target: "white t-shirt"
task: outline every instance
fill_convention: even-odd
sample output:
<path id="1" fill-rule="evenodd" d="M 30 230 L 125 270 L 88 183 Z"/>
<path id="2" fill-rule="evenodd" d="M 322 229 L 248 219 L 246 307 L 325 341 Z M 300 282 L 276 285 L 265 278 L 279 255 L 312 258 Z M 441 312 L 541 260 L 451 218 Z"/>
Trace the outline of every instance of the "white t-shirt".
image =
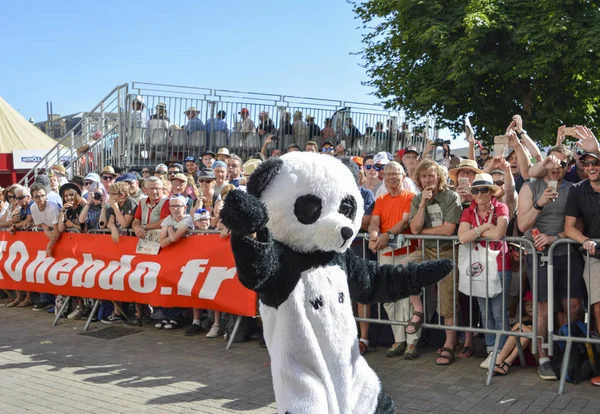
<path id="1" fill-rule="evenodd" d="M 163 227 L 167 227 L 171 226 L 176 230 L 178 230 L 180 226 L 186 226 L 190 229 L 194 229 L 193 219 L 191 215 L 186 215 L 178 222 L 174 220 L 173 220 L 172 216 L 169 216 L 165 218 L 162 222 L 161 226 Z"/>
<path id="2" fill-rule="evenodd" d="M 419 194 L 420 192 L 413 181 L 409 177 L 405 177 L 403 181 L 402 187 L 404 191 L 407 191 L 415 194 Z M 381 196 L 388 193 L 387 189 L 385 185 L 385 180 L 383 183 L 376 192 L 375 199 L 377 199 Z"/>
<path id="3" fill-rule="evenodd" d="M 34 223 L 36 225 L 44 224 L 52 228 L 56 224 L 58 224 L 61 207 L 57 204 L 53 202 L 48 200 L 45 207 L 44 211 L 40 211 L 36 203 L 31 206 L 31 212 Z"/>

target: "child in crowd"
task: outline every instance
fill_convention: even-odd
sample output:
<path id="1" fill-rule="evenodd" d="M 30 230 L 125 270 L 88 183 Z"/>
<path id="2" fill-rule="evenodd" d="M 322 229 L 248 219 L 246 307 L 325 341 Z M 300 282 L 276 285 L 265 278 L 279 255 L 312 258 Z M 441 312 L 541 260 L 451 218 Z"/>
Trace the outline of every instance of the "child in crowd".
<path id="1" fill-rule="evenodd" d="M 170 216 L 164 219 L 161 225 L 160 244 L 162 248 L 174 243 L 183 237 L 189 230 L 194 228 L 193 220 L 191 216 L 186 214 L 185 210 L 186 204 L 186 200 L 182 195 L 171 196 L 169 200 Z"/>
<path id="2" fill-rule="evenodd" d="M 211 229 L 210 224 L 210 214 L 208 210 L 204 209 L 199 209 L 195 211 L 194 216 L 194 227 L 199 230 L 206 230 Z"/>

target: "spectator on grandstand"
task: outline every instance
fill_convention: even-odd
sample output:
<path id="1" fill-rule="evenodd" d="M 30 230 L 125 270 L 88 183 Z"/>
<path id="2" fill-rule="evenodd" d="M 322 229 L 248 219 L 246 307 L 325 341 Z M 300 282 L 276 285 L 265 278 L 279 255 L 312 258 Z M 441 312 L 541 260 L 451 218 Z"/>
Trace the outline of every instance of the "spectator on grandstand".
<path id="1" fill-rule="evenodd" d="M 242 110 L 238 113 L 241 117 L 240 121 L 236 122 L 235 131 L 245 134 L 251 133 L 255 131 L 255 126 L 253 121 L 251 120 L 249 110 L 246 108 L 242 108 Z"/>
<path id="2" fill-rule="evenodd" d="M 192 198 L 185 194 L 185 192 L 187 185 L 187 177 L 182 173 L 178 173 L 170 177 L 171 187 L 171 192 L 173 196 L 181 195 L 183 200 L 186 207 L 184 212 L 189 215 L 195 201 Z"/>
<path id="3" fill-rule="evenodd" d="M 303 120 L 303 113 L 300 111 L 296 111 L 294 114 L 292 128 L 293 141 L 297 144 L 302 143 L 308 141 L 308 128 L 307 124 Z"/>
<path id="4" fill-rule="evenodd" d="M 227 166 L 226 162 L 221 161 L 217 161 L 213 164 L 213 168 L 215 179 L 214 190 L 219 196 L 223 187 L 228 184 L 227 177 Z"/>
<path id="5" fill-rule="evenodd" d="M 600 149 L 595 152 L 585 152 L 579 157 L 588 178 L 574 185 L 569 192 L 566 204 L 564 232 L 567 237 L 581 243 L 585 261 L 585 266 L 583 277 L 588 293 L 588 301 L 591 305 L 596 325 L 596 332 L 600 332 L 600 249 L 594 239 L 600 239 L 600 221 L 598 217 L 598 193 L 600 193 Z M 581 130 L 583 134 L 592 134 L 587 128 Z M 583 226 L 577 226 L 578 220 L 583 222 Z M 564 277 L 564 273 L 554 273 L 558 276 Z"/>
<path id="6" fill-rule="evenodd" d="M 273 136 L 275 135 L 269 134 L 271 135 L 267 135 L 264 140 L 261 148 L 260 153 L 263 157 L 267 157 L 267 150 L 268 146 L 274 142 L 274 139 L 278 140 L 276 139 L 279 139 Z"/>
<path id="7" fill-rule="evenodd" d="M 56 203 L 62 206 L 62 200 L 58 193 L 52 190 L 51 189 L 51 183 L 52 179 L 45 175 L 39 175 L 35 177 L 35 183 L 39 183 L 43 185 L 45 189 L 48 200 Z"/>
<path id="8" fill-rule="evenodd" d="M 322 154 L 327 155 L 334 156 L 334 148 L 333 143 L 329 141 L 325 141 L 322 146 L 321 149 Z"/>
<path id="9" fill-rule="evenodd" d="M 293 133 L 293 128 L 291 122 L 291 117 L 289 112 L 286 111 L 282 113 L 282 115 L 280 125 L 280 134 L 283 135 L 292 135 Z"/>
<path id="10" fill-rule="evenodd" d="M 335 139 L 336 135 L 335 131 L 332 127 L 330 118 L 326 118 L 324 122 L 324 126 L 322 130 L 321 131 L 321 140 L 326 141 Z"/>
<path id="11" fill-rule="evenodd" d="M 97 183 L 94 183 L 89 186 L 89 194 L 87 203 L 83 207 L 82 211 L 79 215 L 79 224 L 82 231 L 96 230 L 100 228 L 100 217 L 104 206 L 108 201 L 108 195 L 103 186 Z"/>
<path id="12" fill-rule="evenodd" d="M 237 155 L 233 154 L 228 161 L 227 166 L 228 164 L 228 177 L 229 183 L 237 187 L 240 185 L 240 181 L 242 176 L 242 161 Z"/>
<path id="13" fill-rule="evenodd" d="M 383 131 L 384 125 L 382 122 L 376 122 L 375 126 L 375 130 L 372 134 L 373 138 L 374 138 L 379 142 L 386 142 L 388 139 L 388 133 Z"/>
<path id="14" fill-rule="evenodd" d="M 163 248 L 175 243 L 187 234 L 188 231 L 194 229 L 193 219 L 187 212 L 187 203 L 184 197 L 180 195 L 175 195 L 170 197 L 169 201 L 170 215 L 163 220 L 161 224 L 160 244 Z"/>
<path id="15" fill-rule="evenodd" d="M 166 131 L 170 131 L 170 120 L 167 115 L 166 103 L 160 102 L 155 106 L 156 113 L 150 117 L 147 123 L 146 128 L 146 138 L 147 142 L 151 142 L 152 134 L 153 130 L 162 129 Z"/>
<path id="16" fill-rule="evenodd" d="M 351 117 L 347 117 L 345 123 L 345 129 L 344 127 L 345 134 L 353 140 L 362 136 L 361 132 L 358 129 L 353 123 L 353 119 Z"/>
<path id="17" fill-rule="evenodd" d="M 495 198 L 501 195 L 501 188 L 494 184 L 492 177 L 486 173 L 480 173 L 475 176 L 469 187 L 474 199 L 469 206 L 463 210 L 458 231 L 458 237 L 461 244 L 468 244 L 473 248 L 472 242 L 478 238 L 485 238 L 493 240 L 502 240 L 506 235 L 509 219 L 509 210 L 507 206 Z M 500 252 L 497 256 L 497 276 L 500 280 L 503 293 L 493 297 L 477 297 L 479 308 L 483 316 L 482 324 L 485 329 L 507 331 L 509 327 L 508 304 L 509 306 L 508 293 L 512 275 L 511 268 L 510 256 L 506 242 L 480 242 L 479 250 L 487 248 Z M 492 356 L 496 335 L 492 334 L 485 334 L 486 347 L 488 354 L 488 359 L 484 365 L 488 368 Z M 506 336 L 502 336 L 500 340 L 500 350 L 506 340 Z M 488 278 L 495 277 L 488 274 Z M 469 277 L 461 274 L 460 277 Z"/>
<path id="18" fill-rule="evenodd" d="M 319 153 L 318 152 L 318 146 L 316 142 L 314 141 L 308 141 L 305 146 L 305 152 Z"/>
<path id="19" fill-rule="evenodd" d="M 393 160 L 385 165 L 384 170 L 386 193 L 377 198 L 368 229 L 369 233 L 369 249 L 374 252 L 378 252 L 378 259 L 380 264 L 405 264 L 411 261 L 419 261 L 421 253 L 412 254 L 416 249 L 416 242 L 396 243 L 396 248 L 389 246 L 397 237 L 401 239 L 403 233 L 410 234 L 408 223 L 412 201 L 415 194 L 404 189 L 402 183 L 405 173 L 401 165 Z M 383 304 L 391 321 L 408 322 L 407 328 L 397 325 L 392 326 L 395 342 L 388 350 L 386 356 L 393 357 L 404 355 L 406 359 L 415 359 L 418 355 L 417 345 L 421 334 L 421 326 L 424 320 L 423 306 L 419 296 L 415 296 L 392 303 Z"/>
<path id="20" fill-rule="evenodd" d="M 206 125 L 207 139 L 212 131 L 216 131 L 227 132 L 228 130 L 227 124 L 225 120 L 226 116 L 226 111 L 221 110 L 216 113 L 216 119 L 207 119 Z"/>
<path id="21" fill-rule="evenodd" d="M 111 232 L 111 238 L 116 244 L 119 240 L 119 231 L 130 227 L 134 218 L 134 214 L 136 210 L 137 204 L 130 196 L 129 184 L 122 182 L 116 182 L 110 186 L 109 193 L 108 206 L 101 215 L 100 221 L 106 224 L 100 228 L 108 228 Z"/>
<path id="22" fill-rule="evenodd" d="M 514 336 L 509 336 L 497 357 L 495 364 L 494 373 L 498 375 L 506 375 L 508 374 L 513 363 L 518 357 L 519 354 L 516 341 L 520 340 L 522 351 L 529 352 L 524 355 L 527 357 L 533 358 L 529 350 L 531 339 L 522 337 L 518 339 Z M 523 298 L 523 306 L 524 314 L 519 323 L 514 324 L 510 329 L 514 332 L 531 332 L 533 313 L 533 296 L 531 291 L 527 291 Z"/>
<path id="23" fill-rule="evenodd" d="M 555 241 L 564 237 L 565 212 L 569 191 L 574 183 L 563 180 L 571 153 L 564 145 L 549 149 L 547 158 L 542 162 L 531 167 L 530 172 L 531 176 L 537 176 L 538 169 L 544 172 L 543 177 L 525 184 L 520 193 L 519 208 L 517 213 L 519 229 L 525 233 L 525 238 L 532 241 L 538 251 L 544 251 Z M 558 314 L 560 325 L 567 323 L 566 312 L 570 307 L 572 317 L 576 317 L 579 312 L 584 291 L 582 256 L 568 245 L 560 245 L 554 251 L 554 276 L 553 280 L 555 296 L 561 299 L 562 311 Z M 547 266 L 540 260 L 538 264 L 538 323 L 539 331 L 545 341 L 547 336 L 548 302 L 547 292 L 548 284 Z M 543 380 L 557 380 L 546 351 L 540 346 L 538 374 Z M 528 253 L 526 259 L 528 276 L 533 274 L 533 252 L 525 245 Z M 570 270 L 570 285 L 566 276 Z M 533 228 L 540 234 L 533 235 Z M 570 262 L 567 255 L 571 249 Z"/>
<path id="24" fill-rule="evenodd" d="M 265 135 L 270 134 L 275 130 L 273 123 L 269 116 L 269 113 L 265 111 L 261 111 L 259 115 L 259 124 L 257 128 L 257 132 L 262 139 Z"/>
<path id="25" fill-rule="evenodd" d="M 454 235 L 462 213 L 459 194 L 447 188 L 447 177 L 444 168 L 432 160 L 424 160 L 418 165 L 415 175 L 420 193 L 413 198 L 409 219 L 411 233 L 416 234 L 446 236 Z M 444 325 L 449 326 L 456 326 L 455 319 L 457 308 L 457 303 L 454 299 L 454 293 L 458 280 L 458 276 L 451 273 L 438 284 L 439 290 L 440 302 L 438 303 L 439 315 L 444 318 Z M 451 241 L 443 241 L 423 240 L 425 259 L 449 259 L 454 260 L 453 245 Z M 454 360 L 454 350 L 457 340 L 457 333 L 452 330 L 446 330 L 446 339 L 435 364 L 442 365 L 450 365 Z"/>
<path id="26" fill-rule="evenodd" d="M 116 173 L 113 167 L 109 165 L 104 167 L 101 172 L 100 175 L 102 181 L 102 185 L 104 186 L 106 191 L 108 192 L 110 187 L 118 175 Z"/>
<path id="27" fill-rule="evenodd" d="M 202 169 L 206 169 L 207 168 L 211 169 L 214 167 L 212 167 L 215 161 L 216 161 L 214 152 L 210 150 L 207 150 L 202 153 Z M 198 176 L 194 175 L 194 176 L 197 181 Z"/>
<path id="28" fill-rule="evenodd" d="M 6 228 L 10 227 L 13 223 L 13 219 L 18 216 L 20 211 L 20 207 L 18 201 L 17 202 L 15 191 L 20 185 L 16 184 L 10 186 L 3 191 L 4 202 L 3 203 L 2 214 L 0 214 L 0 228 Z"/>
<path id="29" fill-rule="evenodd" d="M 225 163 L 227 163 L 227 161 L 230 157 L 230 154 L 228 149 L 226 148 L 220 148 L 217 152 L 216 159 L 217 161 L 221 161 Z M 214 164 L 213 167 L 214 169 Z"/>
<path id="30" fill-rule="evenodd" d="M 314 116 L 310 114 L 306 116 L 306 122 L 308 129 L 308 134 L 309 140 L 313 141 L 317 138 L 315 137 L 320 137 L 321 133 L 321 130 L 317 124 L 315 124 L 315 118 Z"/>
<path id="31" fill-rule="evenodd" d="M 85 201 L 81 196 L 81 192 L 78 186 L 72 183 L 64 184 L 60 189 L 60 196 L 63 202 L 62 208 L 58 206 L 60 214 L 58 221 L 58 229 L 61 233 L 68 229 L 81 230 L 79 219 L 82 210 L 85 205 Z M 33 194 L 34 201 L 38 202 Z M 34 222 L 35 220 L 35 213 L 34 215 Z"/>
<path id="32" fill-rule="evenodd" d="M 197 117 L 200 112 L 196 107 L 190 107 L 183 113 L 187 116 L 188 120 L 184 128 L 184 129 L 188 135 L 189 135 L 196 131 L 204 131 L 205 129 L 203 122 Z"/>
<path id="33" fill-rule="evenodd" d="M 136 96 L 132 101 L 131 108 L 132 106 L 132 124 L 133 128 L 145 128 L 147 121 L 147 117 L 145 107 L 142 96 Z"/>

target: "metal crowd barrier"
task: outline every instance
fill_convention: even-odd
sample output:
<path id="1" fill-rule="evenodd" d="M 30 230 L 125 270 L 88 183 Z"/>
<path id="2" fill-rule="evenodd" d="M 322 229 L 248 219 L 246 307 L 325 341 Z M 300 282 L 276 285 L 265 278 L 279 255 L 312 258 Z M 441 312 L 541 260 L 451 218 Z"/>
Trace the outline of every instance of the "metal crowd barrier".
<path id="1" fill-rule="evenodd" d="M 487 329 L 473 325 L 473 320 L 479 317 L 473 314 L 472 302 L 470 300 L 468 324 L 462 320 L 462 326 L 457 324 L 459 310 L 454 312 L 454 324 L 449 326 L 442 324 L 439 317 L 437 323 L 428 323 L 429 319 L 432 315 L 427 315 L 428 302 L 433 301 L 440 304 L 440 292 L 438 284 L 437 294 L 431 297 L 425 288 L 423 292 L 423 306 L 424 314 L 422 327 L 430 329 L 448 330 L 486 334 L 495 334 L 495 340 L 492 357 L 486 382 L 490 386 L 494 371 L 496 358 L 498 354 L 502 336 L 511 336 L 530 339 L 531 354 L 536 354 L 538 349 L 537 338 L 538 334 L 537 311 L 537 300 L 538 296 L 537 281 L 537 267 L 538 257 L 536 253 L 533 257 L 533 274 L 528 276 L 531 280 L 533 299 L 533 307 L 531 332 L 525 332 L 522 328 L 522 318 L 523 310 L 521 301 L 519 301 L 518 310 L 520 328 L 516 331 L 500 329 Z M 453 285 L 453 304 L 458 303 L 458 285 L 459 273 L 457 259 L 458 243 L 458 236 L 401 235 L 388 246 L 400 249 L 397 243 L 403 239 L 408 240 L 417 240 L 420 244 L 421 260 L 426 260 L 425 241 L 434 241 L 436 245 L 436 255 L 433 259 L 440 259 L 440 243 L 445 241 L 451 243 L 452 257 L 457 265 L 452 273 Z M 387 320 L 381 319 L 381 304 L 378 304 L 378 318 L 365 318 L 357 317 L 356 321 L 363 322 L 408 326 L 408 320 L 402 321 L 391 318 Z M 505 237 L 503 241 L 517 244 L 522 252 L 524 246 L 529 247 L 530 251 L 536 251 L 532 241 L 519 237 Z M 523 283 L 524 257 L 520 254 L 519 279 L 519 298 L 523 297 L 522 287 Z M 516 340 L 516 344 L 522 366 L 525 366 L 525 359 L 520 340 Z M 363 257 L 366 256 L 368 233 L 362 238 Z M 506 322 L 505 318 L 508 304 L 503 301 L 503 306 L 502 325 Z M 486 239 L 478 239 L 474 242 L 485 242 L 487 250 L 491 241 Z M 502 280 L 502 291 L 509 288 Z M 395 315 L 395 303 L 390 314 Z M 472 279 L 470 279 L 470 291 L 472 292 Z M 486 292 L 489 292 L 489 287 L 486 282 Z M 488 303 L 489 299 L 486 299 L 486 313 Z M 394 249 L 390 249 L 394 258 Z M 403 258 L 399 258 L 397 264 Z M 404 256 L 409 256 L 407 252 Z"/>
<path id="2" fill-rule="evenodd" d="M 548 354 L 552 357 L 554 350 L 554 341 L 565 341 L 565 346 L 564 357 L 561 366 L 560 379 L 558 393 L 563 395 L 565 387 L 567 372 L 573 342 L 600 346 L 600 339 L 591 337 L 593 314 L 591 310 L 592 304 L 597 298 L 593 298 L 593 291 L 587 289 L 587 304 L 586 308 L 587 318 L 583 321 L 586 325 L 586 337 L 580 337 L 572 336 L 571 323 L 573 320 L 570 306 L 568 307 L 567 312 L 568 334 L 565 336 L 555 332 L 554 319 L 554 314 L 551 310 L 555 309 L 554 280 L 555 277 L 567 277 L 568 294 L 567 301 L 570 304 L 571 296 L 571 259 L 572 253 L 570 248 L 568 249 L 567 258 L 567 275 L 561 274 L 556 275 L 554 272 L 554 251 L 558 246 L 567 244 L 570 247 L 573 244 L 579 245 L 579 243 L 570 239 L 561 239 L 553 242 L 548 251 Z M 586 273 L 584 269 L 583 278 L 587 279 L 589 287 L 592 276 L 591 269 L 589 265 Z M 590 258 L 589 253 L 585 252 L 584 261 L 598 260 L 594 258 Z M 593 239 L 598 245 L 597 249 L 600 248 L 600 239 Z M 593 277 L 600 277 L 597 273 Z"/>

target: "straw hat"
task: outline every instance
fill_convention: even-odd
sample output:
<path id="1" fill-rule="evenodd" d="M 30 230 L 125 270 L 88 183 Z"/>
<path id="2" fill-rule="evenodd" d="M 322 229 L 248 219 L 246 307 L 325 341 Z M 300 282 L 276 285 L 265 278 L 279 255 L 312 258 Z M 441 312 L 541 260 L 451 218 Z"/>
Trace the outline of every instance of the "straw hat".
<path id="1" fill-rule="evenodd" d="M 55 165 L 53 165 L 51 169 L 55 174 L 60 174 L 58 175 L 66 176 L 66 170 L 64 166 L 57 164 Z"/>
<path id="2" fill-rule="evenodd" d="M 262 162 L 261 160 L 255 159 L 250 159 L 243 164 L 243 175 L 246 176 L 250 176 Z"/>
<path id="3" fill-rule="evenodd" d="M 299 110 L 294 113 L 294 118 L 300 118 L 300 120 L 303 116 L 303 115 L 302 111 L 299 111 Z"/>
<path id="4" fill-rule="evenodd" d="M 145 104 L 143 100 L 142 96 L 138 95 L 133 99 L 132 103 L 140 103 L 143 109 L 145 106 Z"/>
<path id="5" fill-rule="evenodd" d="M 113 167 L 111 166 L 105 166 L 102 170 L 100 174 L 100 176 L 105 175 L 103 174 L 111 175 L 115 177 L 117 176 Z"/>
<path id="6" fill-rule="evenodd" d="M 449 171 L 449 177 L 455 182 L 457 182 L 458 173 L 462 170 L 468 170 L 472 171 L 476 174 L 481 174 L 484 172 L 479 169 L 476 161 L 467 159 L 468 160 L 461 160 L 461 161 L 458 167 L 454 168 Z"/>
<path id="7" fill-rule="evenodd" d="M 500 191 L 500 187 L 495 185 L 492 178 L 490 174 L 485 173 L 481 173 L 476 175 L 470 187 L 470 188 L 489 187 L 492 191 L 494 196 Z"/>
<path id="8" fill-rule="evenodd" d="M 217 155 L 224 155 L 228 157 L 230 156 L 229 150 L 226 148 L 222 148 L 218 149 Z"/>
<path id="9" fill-rule="evenodd" d="M 158 110 L 161 109 L 166 110 L 166 103 L 162 102 L 160 102 L 156 105 L 156 109 Z"/>
<path id="10" fill-rule="evenodd" d="M 200 111 L 195 107 L 190 107 L 183 113 L 186 115 L 192 112 L 194 112 L 199 113 Z"/>

